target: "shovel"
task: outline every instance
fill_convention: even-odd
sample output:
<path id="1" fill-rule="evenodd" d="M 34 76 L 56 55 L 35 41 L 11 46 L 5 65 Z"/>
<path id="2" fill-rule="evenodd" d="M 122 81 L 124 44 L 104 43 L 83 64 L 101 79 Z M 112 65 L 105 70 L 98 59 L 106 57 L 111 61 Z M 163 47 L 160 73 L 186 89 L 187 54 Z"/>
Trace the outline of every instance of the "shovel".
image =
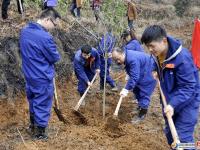
<path id="1" fill-rule="evenodd" d="M 75 106 L 73 111 L 75 115 L 77 115 L 80 119 L 82 123 L 87 123 L 87 121 L 83 114 L 80 112 L 78 110 L 80 106 L 84 100 L 84 98 L 85 98 L 87 93 L 94 82 L 98 74 L 99 73 L 96 73 L 91 82 L 91 85 L 87 87 L 86 91 L 84 93 L 78 102 L 76 106 Z"/>
<path id="2" fill-rule="evenodd" d="M 107 120 L 106 127 L 110 129 L 110 128 L 117 129 L 118 129 L 119 125 L 118 113 L 123 99 L 123 96 L 121 96 L 118 102 L 117 106 L 113 115 L 114 116 L 109 117 Z"/>
<path id="3" fill-rule="evenodd" d="M 19 5 L 21 14 L 22 14 L 22 19 L 24 16 L 24 12 L 22 4 L 22 0 L 18 0 Z"/>
<path id="4" fill-rule="evenodd" d="M 53 80 L 54 88 L 54 92 L 55 106 L 53 107 L 56 114 L 59 120 L 60 121 L 62 121 L 65 125 L 67 122 L 61 112 L 59 108 L 59 104 L 58 99 L 56 86 L 55 81 L 55 77 Z"/>
<path id="5" fill-rule="evenodd" d="M 172 117 L 170 117 L 167 113 L 166 115 L 170 129 L 173 139 L 174 140 L 172 144 L 171 145 L 172 148 L 175 148 L 178 150 L 184 150 L 181 148 L 176 148 L 178 146 L 176 145 L 180 144 L 179 136 L 178 135 L 173 121 Z M 167 105 L 166 99 L 164 94 L 160 85 L 160 81 L 158 80 L 157 79 L 159 87 L 159 89 L 161 94 L 161 98 L 164 106 L 164 109 Z"/>

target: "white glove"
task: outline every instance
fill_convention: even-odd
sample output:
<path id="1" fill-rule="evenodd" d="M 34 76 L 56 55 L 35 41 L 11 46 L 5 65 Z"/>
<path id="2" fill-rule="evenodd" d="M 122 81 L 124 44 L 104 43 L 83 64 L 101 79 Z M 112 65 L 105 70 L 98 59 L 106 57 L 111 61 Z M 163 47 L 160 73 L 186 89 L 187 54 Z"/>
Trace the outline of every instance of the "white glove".
<path id="1" fill-rule="evenodd" d="M 125 81 L 128 81 L 130 78 L 128 74 L 126 74 L 125 79 Z"/>
<path id="2" fill-rule="evenodd" d="M 124 87 L 120 93 L 120 96 L 125 97 L 128 95 L 129 91 L 126 89 Z"/>
<path id="3" fill-rule="evenodd" d="M 100 69 L 96 69 L 96 73 L 99 74 L 100 73 Z"/>
<path id="4" fill-rule="evenodd" d="M 169 115 L 171 118 L 174 114 L 174 109 L 171 105 L 167 105 L 165 109 L 164 110 L 165 114 L 169 114 Z"/>
<path id="5" fill-rule="evenodd" d="M 112 58 L 112 53 L 108 53 L 108 58 Z"/>
<path id="6" fill-rule="evenodd" d="M 90 86 L 92 85 L 91 82 L 88 81 L 87 83 L 89 87 Z"/>

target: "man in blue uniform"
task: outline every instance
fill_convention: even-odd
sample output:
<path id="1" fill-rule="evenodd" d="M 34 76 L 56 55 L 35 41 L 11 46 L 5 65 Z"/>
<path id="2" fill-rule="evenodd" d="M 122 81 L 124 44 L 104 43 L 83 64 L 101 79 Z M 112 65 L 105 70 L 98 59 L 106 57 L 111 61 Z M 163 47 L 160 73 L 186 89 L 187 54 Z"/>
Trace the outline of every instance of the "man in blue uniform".
<path id="1" fill-rule="evenodd" d="M 57 50 L 56 45 L 53 38 L 47 30 L 55 28 L 59 21 L 60 16 L 56 10 L 52 9 L 47 9 L 42 12 L 37 22 L 30 22 L 27 26 L 22 29 L 20 36 L 20 47 L 22 59 L 22 68 L 26 82 L 26 92 L 29 103 L 30 119 L 30 124 L 29 128 L 34 135 L 35 139 L 46 139 L 48 138 L 45 133 L 45 129 L 48 125 L 48 123 L 52 106 L 53 93 L 54 93 L 53 79 L 55 74 L 54 65 L 60 58 L 60 56 Z M 33 131 L 36 129 L 36 132 Z"/>
<path id="2" fill-rule="evenodd" d="M 125 51 L 129 50 L 133 51 L 144 52 L 144 50 L 139 41 L 138 41 L 133 29 L 127 30 L 128 29 L 124 30 L 121 36 L 122 44 L 123 42 L 123 50 Z M 134 103 L 138 103 L 137 99 L 134 97 L 133 96 L 133 101 Z M 128 81 L 129 77 L 126 73 L 126 75 L 125 80 Z"/>
<path id="3" fill-rule="evenodd" d="M 111 59 L 112 55 L 112 50 L 115 44 L 115 39 L 113 35 L 112 34 L 112 29 L 109 27 L 108 31 L 102 38 L 98 46 L 98 52 L 100 56 L 100 90 L 103 90 L 104 86 L 104 81 L 105 71 L 106 71 L 106 82 L 107 83 L 111 86 L 112 90 L 111 88 L 112 91 L 117 91 L 117 88 L 115 82 L 110 75 L 110 69 L 112 62 L 112 57 Z M 106 60 L 105 56 L 106 52 L 108 54 L 107 65 L 107 70 L 106 70 L 105 69 L 105 61 L 106 63 L 105 58 Z"/>
<path id="4" fill-rule="evenodd" d="M 169 114 L 172 118 L 174 122 L 181 143 L 189 143 L 194 142 L 193 135 L 195 126 L 197 122 L 199 112 L 200 96 L 200 90 L 199 82 L 198 71 L 193 62 L 190 52 L 185 48 L 182 45 L 179 41 L 167 35 L 165 30 L 161 27 L 157 25 L 153 25 L 146 28 L 142 36 L 141 42 L 146 45 L 149 50 L 155 57 L 156 67 L 159 77 L 162 89 L 166 98 L 167 102 L 167 107 L 163 111 L 163 113 L 166 123 L 165 133 L 170 146 L 172 144 L 173 140 L 165 114 Z"/>
<path id="5" fill-rule="evenodd" d="M 89 85 L 91 85 L 91 82 L 95 74 L 100 72 L 100 61 L 98 51 L 97 53 L 96 49 L 95 49 L 88 45 L 85 45 L 81 47 L 81 49 L 76 52 L 74 60 L 74 68 L 75 74 L 78 80 L 78 91 L 80 94 L 80 96 L 82 96 Z"/>
<path id="6" fill-rule="evenodd" d="M 152 63 L 150 55 L 147 54 L 143 52 L 132 51 L 130 50 L 125 51 L 122 49 L 118 48 L 114 48 L 113 52 L 112 53 L 112 57 L 117 63 L 121 65 L 124 64 L 126 72 L 129 76 L 129 78 L 125 86 L 120 93 L 121 96 L 126 97 L 131 90 L 134 92 L 138 101 L 138 109 L 139 111 L 137 119 L 133 118 L 132 123 L 136 123 L 141 121 L 145 118 L 150 102 L 150 97 L 154 90 L 156 83 L 152 75 Z"/>

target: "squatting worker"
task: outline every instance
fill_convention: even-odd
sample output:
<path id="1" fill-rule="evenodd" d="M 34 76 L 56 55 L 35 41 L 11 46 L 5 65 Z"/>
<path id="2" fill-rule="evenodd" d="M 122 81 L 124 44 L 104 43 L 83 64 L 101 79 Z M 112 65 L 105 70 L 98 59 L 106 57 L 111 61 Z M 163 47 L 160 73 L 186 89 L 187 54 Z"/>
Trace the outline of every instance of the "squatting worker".
<path id="1" fill-rule="evenodd" d="M 78 91 L 80 95 L 81 96 L 82 96 L 87 88 L 87 87 L 91 85 L 91 82 L 95 74 L 96 73 L 100 74 L 100 60 L 99 55 L 96 49 L 91 47 L 90 45 L 84 45 L 76 52 L 74 60 L 74 68 L 75 74 L 78 80 Z M 85 103 L 85 101 L 83 101 L 82 105 L 86 104 Z"/>

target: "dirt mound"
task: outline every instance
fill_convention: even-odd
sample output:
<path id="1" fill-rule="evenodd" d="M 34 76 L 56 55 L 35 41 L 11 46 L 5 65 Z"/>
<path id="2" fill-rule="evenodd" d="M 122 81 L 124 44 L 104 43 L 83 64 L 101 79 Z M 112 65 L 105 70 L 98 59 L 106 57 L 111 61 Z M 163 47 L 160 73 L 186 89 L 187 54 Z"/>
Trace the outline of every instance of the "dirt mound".
<path id="1" fill-rule="evenodd" d="M 106 119 L 102 120 L 102 94 L 94 92 L 98 90 L 98 81 L 96 81 L 95 86 L 92 90 L 92 94 L 86 96 L 86 106 L 80 108 L 80 112 L 88 119 L 88 124 L 84 125 L 79 122 L 72 112 L 72 108 L 78 103 L 79 96 L 74 85 L 76 81 L 70 81 L 72 82 L 58 84 L 58 93 L 61 105 L 61 111 L 69 123 L 65 125 L 61 122 L 59 122 L 54 112 L 53 113 L 50 121 L 48 130 L 49 140 L 46 142 L 36 141 L 32 141 L 30 136 L 26 132 L 26 128 L 28 125 L 28 110 L 26 101 L 24 98 L 21 100 L 14 103 L 15 106 L 11 112 L 10 105 L 3 103 L 0 104 L 0 114 L 4 114 L 0 118 L 1 136 L 0 147 L 7 148 L 13 150 L 40 149 L 48 150 L 61 149 L 74 149 L 76 150 L 81 149 L 86 150 L 90 149 L 113 150 L 117 149 L 121 150 L 125 149 L 130 150 L 166 150 L 168 147 L 162 131 L 163 121 L 161 114 L 161 110 L 160 106 L 156 105 L 158 103 L 158 93 L 155 92 L 147 118 L 143 123 L 134 125 L 129 123 L 132 117 L 136 115 L 132 112 L 136 110 L 136 104 L 132 104 L 132 96 L 123 100 L 119 113 L 119 130 L 114 129 L 110 130 L 106 128 L 106 120 L 112 115 L 117 104 L 118 98 L 119 98 L 118 93 L 113 93 L 107 94 L 106 103 Z M 23 136 L 25 144 L 21 141 Z"/>

